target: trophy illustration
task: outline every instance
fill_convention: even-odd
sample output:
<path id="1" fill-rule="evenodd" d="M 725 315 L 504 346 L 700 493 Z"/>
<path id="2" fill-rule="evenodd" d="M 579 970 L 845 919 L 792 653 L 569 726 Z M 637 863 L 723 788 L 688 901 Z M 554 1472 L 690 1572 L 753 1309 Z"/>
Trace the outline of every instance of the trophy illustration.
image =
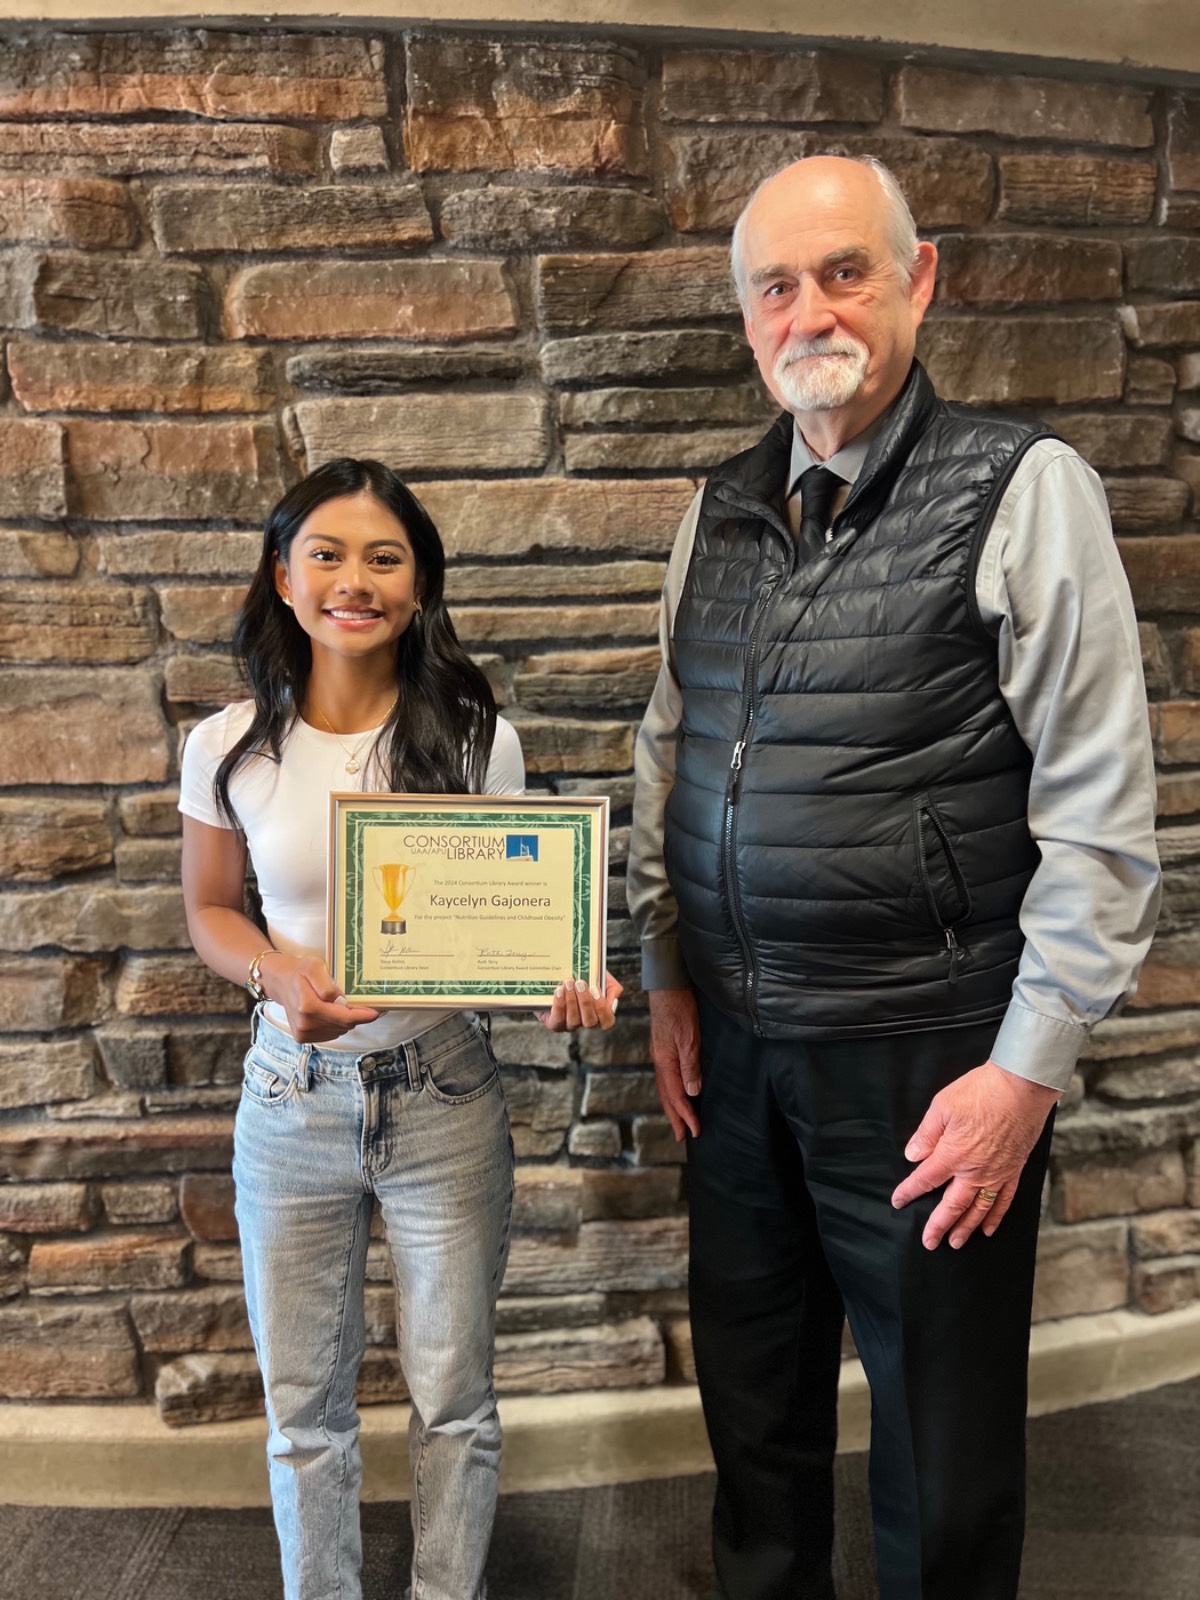
<path id="1" fill-rule="evenodd" d="M 386 905 L 388 915 L 381 922 L 380 926 L 382 934 L 401 935 L 406 934 L 406 923 L 399 913 L 416 869 L 411 865 L 396 863 L 386 863 L 372 868 L 375 883 Z"/>

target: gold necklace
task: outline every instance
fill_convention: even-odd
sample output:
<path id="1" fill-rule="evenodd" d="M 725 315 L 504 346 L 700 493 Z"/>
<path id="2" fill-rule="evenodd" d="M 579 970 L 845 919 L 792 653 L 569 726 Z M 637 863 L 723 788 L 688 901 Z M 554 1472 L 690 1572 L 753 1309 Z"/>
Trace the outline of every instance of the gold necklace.
<path id="1" fill-rule="evenodd" d="M 309 698 L 314 710 L 327 729 L 339 744 L 348 757 L 344 767 L 347 774 L 353 776 L 360 770 L 359 754 L 367 740 L 378 733 L 378 728 L 368 729 L 361 740 L 351 749 L 343 741 L 318 705 Z M 396 696 L 385 712 L 382 722 L 386 721 L 399 696 Z"/>

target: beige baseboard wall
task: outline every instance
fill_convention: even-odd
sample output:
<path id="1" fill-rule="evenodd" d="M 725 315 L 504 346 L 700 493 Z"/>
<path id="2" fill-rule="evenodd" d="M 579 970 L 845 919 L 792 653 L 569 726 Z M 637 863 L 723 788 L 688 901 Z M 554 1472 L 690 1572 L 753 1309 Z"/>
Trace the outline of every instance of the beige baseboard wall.
<path id="1" fill-rule="evenodd" d="M 166 1427 L 149 1404 L 0 1406 L 0 1503 L 100 1507 L 165 1505 L 243 1507 L 267 1504 L 262 1419 L 179 1429 Z M 502 1406 L 506 1440 L 501 1488 L 508 1492 L 556 1489 L 703 1472 L 712 1467 L 696 1389 L 678 1388 L 508 1398 Z M 1035 1415 L 1112 1399 L 1200 1375 L 1200 1304 L 1155 1317 L 1122 1311 L 1040 1325 L 1034 1329 L 1030 1373 L 1030 1413 Z M 366 1407 L 362 1429 L 366 1499 L 401 1499 L 407 1497 L 407 1406 Z M 841 1450 L 863 1450 L 868 1440 L 869 1397 L 861 1365 L 852 1360 L 844 1365 L 841 1392 Z"/>

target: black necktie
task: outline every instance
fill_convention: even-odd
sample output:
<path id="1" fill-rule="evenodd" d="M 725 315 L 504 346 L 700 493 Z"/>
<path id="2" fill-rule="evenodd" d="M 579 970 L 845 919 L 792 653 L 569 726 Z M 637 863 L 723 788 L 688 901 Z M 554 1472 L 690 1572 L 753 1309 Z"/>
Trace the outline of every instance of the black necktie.
<path id="1" fill-rule="evenodd" d="M 834 499 L 844 480 L 824 467 L 815 466 L 806 470 L 800 477 L 798 486 L 801 498 L 801 521 L 797 536 L 798 551 L 801 561 L 811 560 L 825 548 L 827 530 L 831 524 Z"/>

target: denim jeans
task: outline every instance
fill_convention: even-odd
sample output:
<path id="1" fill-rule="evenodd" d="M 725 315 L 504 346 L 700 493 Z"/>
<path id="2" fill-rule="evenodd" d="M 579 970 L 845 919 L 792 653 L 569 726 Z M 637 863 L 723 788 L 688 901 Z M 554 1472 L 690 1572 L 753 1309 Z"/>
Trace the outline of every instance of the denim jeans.
<path id="1" fill-rule="evenodd" d="M 250 1322 L 265 1385 L 271 1494 L 282 1557 L 286 1600 L 361 1600 L 360 1474 L 355 1382 L 365 1345 L 363 1286 L 373 1200 L 378 1197 L 387 1231 L 400 1305 L 400 1358 L 412 1398 L 411 1442 L 413 1549 L 412 1600 L 481 1600 L 496 1498 L 501 1437 L 492 1378 L 496 1298 L 507 1254 L 513 1187 L 512 1146 L 496 1062 L 477 1018 L 460 1013 L 396 1048 L 362 1055 L 298 1043 L 257 1014 L 235 1129 L 234 1178 Z"/>

